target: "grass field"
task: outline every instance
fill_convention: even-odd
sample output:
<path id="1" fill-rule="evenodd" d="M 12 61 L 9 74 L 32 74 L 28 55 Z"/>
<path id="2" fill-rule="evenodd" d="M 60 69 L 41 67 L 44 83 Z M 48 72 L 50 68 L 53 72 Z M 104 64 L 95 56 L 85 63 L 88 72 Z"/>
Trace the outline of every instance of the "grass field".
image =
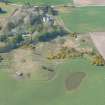
<path id="1" fill-rule="evenodd" d="M 104 31 L 105 29 L 105 23 L 104 25 L 105 21 L 105 14 L 102 12 L 105 11 L 105 7 L 77 7 L 79 8 L 74 8 L 73 11 L 72 9 L 70 13 L 61 13 L 61 17 L 64 21 L 65 24 L 70 30 L 78 32 L 89 32 L 100 31 Z"/>
<path id="2" fill-rule="evenodd" d="M 104 105 L 105 103 L 105 99 L 104 101 L 105 95 L 104 97 L 105 91 L 104 92 L 105 86 L 105 67 L 99 67 L 93 66 L 88 62 L 84 59 L 81 59 L 80 58 L 73 60 L 69 60 L 62 64 L 57 67 L 57 76 L 54 80 L 50 81 L 34 81 L 34 77 L 33 80 L 19 80 L 21 81 L 12 80 L 12 78 L 8 76 L 8 74 L 2 70 L 0 70 L 0 104 L 3 105 Z M 81 84 L 80 86 L 81 87 L 76 90 L 69 92 L 71 91 L 66 91 L 64 84 L 66 77 L 70 72 L 84 72 L 88 75 L 87 76 Z"/>
<path id="3" fill-rule="evenodd" d="M 26 2 L 34 3 L 35 5 L 39 5 L 42 4 L 40 5 L 45 4 L 50 4 L 55 5 L 53 4 L 57 5 L 55 4 L 61 4 L 72 3 L 73 0 L 10 0 L 11 2 L 16 3 L 28 3 Z"/>

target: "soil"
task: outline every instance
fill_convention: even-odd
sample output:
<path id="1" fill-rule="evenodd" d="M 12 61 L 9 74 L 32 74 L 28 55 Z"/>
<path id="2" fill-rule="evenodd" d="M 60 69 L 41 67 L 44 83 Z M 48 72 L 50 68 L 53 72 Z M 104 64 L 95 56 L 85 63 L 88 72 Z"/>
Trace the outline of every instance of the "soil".
<path id="1" fill-rule="evenodd" d="M 70 91 L 78 88 L 80 85 L 82 81 L 86 75 L 84 72 L 72 72 L 74 73 L 70 73 L 69 76 L 66 77 L 65 84 L 66 89 Z"/>

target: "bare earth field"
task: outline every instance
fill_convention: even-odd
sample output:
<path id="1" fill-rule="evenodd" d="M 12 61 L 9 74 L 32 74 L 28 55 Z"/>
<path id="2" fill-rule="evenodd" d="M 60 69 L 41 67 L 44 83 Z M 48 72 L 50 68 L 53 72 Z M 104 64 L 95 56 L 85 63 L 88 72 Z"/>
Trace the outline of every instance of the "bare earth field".
<path id="1" fill-rule="evenodd" d="M 105 4 L 105 0 L 74 0 L 74 3 L 77 5 L 104 5 Z"/>
<path id="2" fill-rule="evenodd" d="M 77 89 L 80 85 L 82 81 L 86 75 L 84 72 L 74 72 L 70 74 L 66 79 L 65 83 L 67 90 L 72 90 Z"/>
<path id="3" fill-rule="evenodd" d="M 105 60 L 105 32 L 93 32 L 95 33 L 90 33 L 90 35 L 96 47 L 100 53 L 103 57 Z"/>

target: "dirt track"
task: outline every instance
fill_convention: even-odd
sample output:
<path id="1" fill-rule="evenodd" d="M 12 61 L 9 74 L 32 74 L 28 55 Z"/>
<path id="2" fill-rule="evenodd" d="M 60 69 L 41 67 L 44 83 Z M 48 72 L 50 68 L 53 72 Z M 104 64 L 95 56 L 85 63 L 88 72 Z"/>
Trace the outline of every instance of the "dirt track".
<path id="1" fill-rule="evenodd" d="M 105 60 L 105 32 L 93 32 L 95 33 L 90 33 L 90 35 L 97 49 L 103 57 Z"/>

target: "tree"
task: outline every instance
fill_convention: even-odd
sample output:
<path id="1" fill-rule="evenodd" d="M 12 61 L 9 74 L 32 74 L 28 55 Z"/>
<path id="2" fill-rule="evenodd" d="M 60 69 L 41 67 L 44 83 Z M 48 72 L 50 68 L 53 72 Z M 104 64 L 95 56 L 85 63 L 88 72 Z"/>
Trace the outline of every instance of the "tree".
<path id="1" fill-rule="evenodd" d="M 22 36 L 23 35 L 16 35 L 16 42 L 19 43 L 24 40 Z"/>
<path id="2" fill-rule="evenodd" d="M 97 66 L 104 66 L 105 65 L 105 61 L 101 55 L 97 55 L 93 58 L 92 63 L 93 64 Z"/>
<path id="3" fill-rule="evenodd" d="M 2 8 L 0 6 L 0 14 L 2 12 Z"/>
<path id="4" fill-rule="evenodd" d="M 2 42 L 6 42 L 7 40 L 7 36 L 5 35 L 0 35 L 0 41 Z"/>
<path id="5" fill-rule="evenodd" d="M 0 62 L 2 62 L 3 58 L 4 57 L 0 56 Z"/>
<path id="6" fill-rule="evenodd" d="M 77 38 L 77 34 L 78 33 L 74 32 L 72 33 L 72 37 Z"/>

